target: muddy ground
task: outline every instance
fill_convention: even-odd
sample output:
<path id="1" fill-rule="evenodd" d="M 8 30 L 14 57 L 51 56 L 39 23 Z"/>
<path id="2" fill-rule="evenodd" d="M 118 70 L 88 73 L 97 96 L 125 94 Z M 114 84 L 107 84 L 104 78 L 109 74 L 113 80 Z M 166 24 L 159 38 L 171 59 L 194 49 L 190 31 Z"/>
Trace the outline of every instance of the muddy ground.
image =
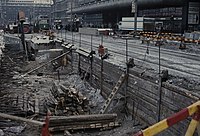
<path id="1" fill-rule="evenodd" d="M 44 119 L 47 112 L 46 105 L 52 96 L 50 89 L 54 81 L 58 81 L 57 71 L 53 69 L 51 64 L 25 77 L 21 76 L 32 68 L 38 66 L 43 62 L 39 62 L 31 61 L 27 62 L 25 57 L 22 52 L 10 51 L 7 49 L 3 52 L 5 53 L 4 58 L 1 64 L 0 71 L 0 98 L 1 100 L 0 107 L 1 105 L 0 112 L 42 121 Z M 115 129 L 100 131 L 102 130 L 83 130 L 79 131 L 71 132 L 73 136 L 128 136 L 131 134 L 136 132 L 141 129 L 147 127 L 142 125 L 136 120 L 130 116 L 126 114 L 126 110 L 124 108 L 124 103 L 123 99 L 115 99 L 109 108 L 109 113 L 118 113 L 118 120 L 121 124 L 121 127 L 113 128 Z M 90 107 L 91 113 L 98 113 L 100 110 L 105 100 L 100 94 L 100 91 L 91 87 L 87 82 L 82 80 L 79 76 L 76 71 L 71 71 L 71 67 L 66 66 L 58 68 L 61 74 L 60 79 L 60 83 L 67 85 L 71 85 L 78 90 L 85 96 L 90 100 Z M 0 119 L 0 136 L 33 136 L 40 135 L 41 131 L 39 127 L 34 126 L 21 122 L 17 122 L 4 119 Z M 195 92 L 200 92 L 200 83 L 182 78 L 170 76 L 168 82 L 182 87 Z M 31 102 L 35 100 L 36 98 L 39 99 L 39 112 L 36 116 L 25 104 L 27 100 Z M 192 47 L 199 48 L 199 46 L 194 45 L 192 46 L 188 46 L 187 50 L 183 51 L 194 52 L 196 51 Z M 178 45 L 174 46 L 167 46 L 166 48 L 177 48 Z M 63 135 L 63 133 L 53 134 L 56 135 Z"/>
<path id="2" fill-rule="evenodd" d="M 47 112 L 46 105 L 52 96 L 50 90 L 52 86 L 53 82 L 58 81 L 57 71 L 53 70 L 53 69 L 51 64 L 37 71 L 32 73 L 31 75 L 24 76 L 22 75 L 32 68 L 40 65 L 38 62 L 32 61 L 27 62 L 25 57 L 21 52 L 9 51 L 9 49 L 5 49 L 0 73 L 0 77 L 1 82 L 0 87 L 0 94 L 1 102 L 0 106 L 5 108 L 0 108 L 1 112 L 9 114 L 42 121 L 44 119 Z M 121 126 L 114 129 L 108 130 L 84 130 L 72 132 L 71 133 L 76 136 L 92 136 L 96 135 L 98 136 L 102 135 L 113 136 L 127 136 L 137 131 L 144 127 L 138 123 L 138 122 L 127 115 L 124 108 L 124 101 L 116 98 L 112 103 L 109 109 L 109 113 L 118 113 L 118 120 L 121 124 Z M 91 113 L 98 113 L 100 110 L 105 100 L 100 94 L 100 90 L 92 88 L 87 82 L 82 80 L 78 74 L 76 74 L 76 71 L 71 71 L 71 67 L 66 66 L 65 68 L 62 67 L 58 68 L 60 72 L 60 83 L 66 85 L 70 85 L 80 91 L 85 96 L 90 100 L 89 104 Z M 0 136 L 35 136 L 41 134 L 41 130 L 39 127 L 30 125 L 26 123 L 13 121 L 1 118 L 0 121 Z M 32 110 L 27 105 L 27 101 L 33 102 L 36 98 L 39 99 L 39 114 L 34 114 Z M 52 135 L 63 135 L 63 131 L 62 133 L 57 133 Z"/>

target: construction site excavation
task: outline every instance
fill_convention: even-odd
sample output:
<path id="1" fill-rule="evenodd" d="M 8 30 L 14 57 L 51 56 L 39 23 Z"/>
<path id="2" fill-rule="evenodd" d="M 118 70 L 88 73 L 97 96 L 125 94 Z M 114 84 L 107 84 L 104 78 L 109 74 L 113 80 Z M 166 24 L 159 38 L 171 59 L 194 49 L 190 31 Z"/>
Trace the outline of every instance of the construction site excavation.
<path id="1" fill-rule="evenodd" d="M 108 30 L 98 31 L 94 28 L 80 28 L 78 32 L 49 31 L 44 33 L 24 34 L 10 34 L 1 30 L 0 37 L 0 122 L 0 136 L 86 136 L 151 136 L 155 135 L 166 136 L 185 136 L 200 135 L 199 119 L 200 107 L 200 47 L 198 41 L 187 41 L 185 36 L 184 44 L 182 38 L 176 35 L 165 33 L 155 33 L 141 32 L 136 35 L 115 34 Z"/>

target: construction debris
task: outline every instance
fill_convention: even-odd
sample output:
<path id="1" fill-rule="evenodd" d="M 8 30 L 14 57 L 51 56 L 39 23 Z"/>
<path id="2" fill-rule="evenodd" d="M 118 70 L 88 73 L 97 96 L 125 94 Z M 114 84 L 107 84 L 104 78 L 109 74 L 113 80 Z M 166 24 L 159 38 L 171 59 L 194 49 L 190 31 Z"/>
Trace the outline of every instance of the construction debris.
<path id="1" fill-rule="evenodd" d="M 54 82 L 52 87 L 51 92 L 53 94 L 54 98 L 51 98 L 53 103 L 54 104 L 49 106 L 54 107 L 50 109 L 52 113 L 53 111 L 55 115 L 63 115 L 67 116 L 74 115 L 80 115 L 89 114 L 89 109 L 88 104 L 89 106 L 89 101 L 86 97 L 82 95 L 83 94 L 74 88 L 68 88 L 61 84 Z"/>

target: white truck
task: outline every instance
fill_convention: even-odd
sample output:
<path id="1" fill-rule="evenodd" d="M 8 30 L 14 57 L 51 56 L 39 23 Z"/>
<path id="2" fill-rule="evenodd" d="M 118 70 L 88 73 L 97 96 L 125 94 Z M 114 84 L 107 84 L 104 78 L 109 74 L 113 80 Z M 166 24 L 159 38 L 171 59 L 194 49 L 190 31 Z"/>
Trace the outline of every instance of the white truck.
<path id="1" fill-rule="evenodd" d="M 135 30 L 135 26 L 134 22 L 135 24 L 135 18 L 133 17 L 122 17 L 122 21 L 119 22 L 118 27 L 120 31 L 131 31 Z M 137 17 L 137 29 L 136 30 L 139 31 L 143 31 L 144 27 L 144 18 L 142 17 Z"/>

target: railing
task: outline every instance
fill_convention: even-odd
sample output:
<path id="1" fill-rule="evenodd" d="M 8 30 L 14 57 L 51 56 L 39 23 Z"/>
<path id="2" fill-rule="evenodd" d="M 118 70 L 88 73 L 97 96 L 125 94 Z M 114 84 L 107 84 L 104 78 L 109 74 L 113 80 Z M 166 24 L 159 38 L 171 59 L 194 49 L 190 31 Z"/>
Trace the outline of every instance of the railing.
<path id="1" fill-rule="evenodd" d="M 186 108 L 185 108 L 179 112 L 157 123 L 144 130 L 140 131 L 132 136 L 153 136 L 160 133 L 161 132 L 172 126 L 181 121 L 185 119 L 190 116 L 193 116 L 188 128 L 186 132 L 185 136 L 192 136 L 194 134 L 195 130 L 200 128 L 199 126 L 200 116 L 200 101 L 199 101 L 195 103 Z M 199 134 L 200 136 L 200 133 Z"/>

